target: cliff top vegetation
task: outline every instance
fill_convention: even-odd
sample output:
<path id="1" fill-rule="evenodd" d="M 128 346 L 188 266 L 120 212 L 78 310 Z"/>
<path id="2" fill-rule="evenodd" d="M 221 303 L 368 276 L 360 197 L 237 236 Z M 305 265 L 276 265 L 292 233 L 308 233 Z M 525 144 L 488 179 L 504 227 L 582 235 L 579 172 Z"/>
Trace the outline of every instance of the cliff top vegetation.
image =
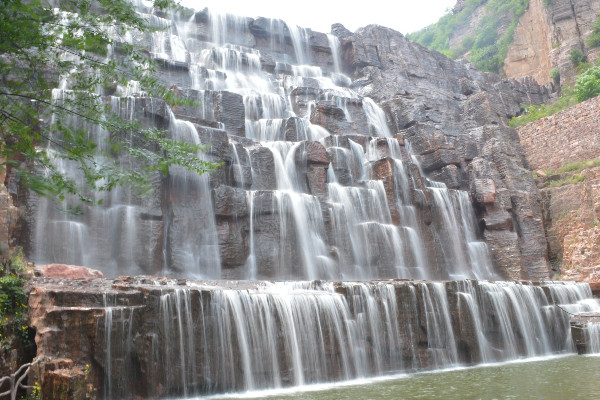
<path id="1" fill-rule="evenodd" d="M 501 70 L 509 48 L 513 41 L 514 32 L 520 17 L 527 9 L 529 5 L 529 0 L 467 0 L 464 8 L 458 11 L 448 13 L 437 22 L 417 32 L 408 35 L 409 39 L 429 48 L 440 52 L 451 58 L 456 59 L 463 57 L 474 64 L 479 70 L 497 73 Z M 457 32 L 468 29 L 476 13 L 483 9 L 483 16 L 471 33 L 464 37 L 459 45 L 451 46 L 451 39 Z"/>

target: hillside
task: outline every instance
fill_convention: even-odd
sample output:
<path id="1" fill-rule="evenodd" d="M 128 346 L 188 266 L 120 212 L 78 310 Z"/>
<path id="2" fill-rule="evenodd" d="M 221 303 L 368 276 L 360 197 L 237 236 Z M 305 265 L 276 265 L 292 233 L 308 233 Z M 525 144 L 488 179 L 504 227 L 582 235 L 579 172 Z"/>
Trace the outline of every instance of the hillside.
<path id="1" fill-rule="evenodd" d="M 533 77 L 540 83 L 552 82 L 551 73 L 554 67 L 557 72 L 552 73 L 562 85 L 573 81 L 581 61 L 586 59 L 593 64 L 598 57 L 598 40 L 592 40 L 599 29 L 597 22 L 600 6 L 599 2 L 590 0 L 459 0 L 451 13 L 444 16 L 436 23 L 418 32 L 408 35 L 410 39 L 430 48 L 441 52 L 454 59 L 464 58 L 476 65 L 479 69 L 498 73 L 509 78 Z M 573 61 L 572 52 L 581 52 L 582 57 L 578 57 Z"/>

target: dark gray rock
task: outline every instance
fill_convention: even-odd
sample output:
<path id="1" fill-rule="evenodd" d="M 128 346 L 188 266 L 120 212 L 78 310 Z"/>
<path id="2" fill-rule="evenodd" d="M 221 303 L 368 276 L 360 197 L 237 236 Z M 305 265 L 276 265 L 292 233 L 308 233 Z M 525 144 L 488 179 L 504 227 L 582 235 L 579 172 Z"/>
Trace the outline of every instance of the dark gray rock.
<path id="1" fill-rule="evenodd" d="M 242 217 L 248 215 L 248 208 L 245 190 L 228 186 L 219 186 L 213 190 L 213 203 L 216 216 L 223 217 Z"/>
<path id="2" fill-rule="evenodd" d="M 273 190 L 277 188 L 277 184 L 274 166 L 273 152 L 267 148 L 261 146 L 257 146 L 249 151 L 253 173 L 252 190 Z"/>
<path id="3" fill-rule="evenodd" d="M 543 103 L 552 97 L 551 88 L 538 85 L 530 80 L 503 80 L 492 74 L 479 72 L 466 62 L 453 62 L 437 52 L 428 50 L 405 39 L 403 35 L 390 29 L 369 25 L 344 38 L 342 56 L 346 70 L 351 72 L 355 90 L 376 100 L 384 108 L 395 129 L 405 137 L 414 153 L 418 154 L 424 171 L 430 173 L 431 178 L 442 180 L 450 187 L 469 188 L 483 228 L 483 236 L 490 246 L 495 263 L 504 276 L 515 278 L 548 278 L 549 271 L 543 229 L 539 194 L 526 163 L 516 132 L 508 127 L 508 119 L 519 112 L 520 103 Z M 419 194 L 423 210 L 428 209 L 425 195 Z"/>

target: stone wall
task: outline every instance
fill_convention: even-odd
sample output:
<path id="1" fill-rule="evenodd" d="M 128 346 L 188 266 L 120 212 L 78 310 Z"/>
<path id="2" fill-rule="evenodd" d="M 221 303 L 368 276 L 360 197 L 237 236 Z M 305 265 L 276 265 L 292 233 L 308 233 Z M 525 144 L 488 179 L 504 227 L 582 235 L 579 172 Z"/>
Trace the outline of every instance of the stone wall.
<path id="1" fill-rule="evenodd" d="M 553 265 L 554 272 L 562 279 L 579 280 L 592 282 L 600 280 L 600 229 L 598 225 L 600 218 L 600 168 L 593 168 L 580 172 L 559 174 L 538 178 L 537 183 L 541 190 L 543 204 L 544 224 L 548 245 L 548 253 Z M 532 170 L 555 171 L 566 164 L 573 162 L 594 159 L 600 157 L 600 123 L 598 119 L 600 108 L 600 96 L 555 114 L 518 128 L 517 130 L 529 164 Z M 569 183 L 556 187 L 556 181 L 565 182 L 576 174 L 581 174 L 583 181 L 577 184 Z"/>
<path id="2" fill-rule="evenodd" d="M 600 157 L 600 97 L 596 97 L 556 114 L 518 128 L 517 130 L 528 161 L 532 170 L 556 170 L 568 163 L 576 161 L 593 159 Z"/>
<path id="3" fill-rule="evenodd" d="M 593 168 L 582 172 L 585 181 L 577 184 L 569 184 L 558 187 L 541 189 L 544 213 L 544 223 L 548 240 L 550 258 L 555 261 L 555 273 L 559 274 L 561 279 L 593 282 L 600 281 L 600 229 L 598 225 L 600 220 L 600 168 Z M 538 183 L 543 184 L 543 179 Z"/>

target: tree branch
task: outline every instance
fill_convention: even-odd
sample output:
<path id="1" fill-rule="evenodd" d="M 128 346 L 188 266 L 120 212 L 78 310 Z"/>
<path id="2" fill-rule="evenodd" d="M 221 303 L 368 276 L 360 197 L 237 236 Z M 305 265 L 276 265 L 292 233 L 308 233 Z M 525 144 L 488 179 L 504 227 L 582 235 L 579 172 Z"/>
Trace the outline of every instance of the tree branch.
<path id="1" fill-rule="evenodd" d="M 24 98 L 30 100 L 34 100 L 51 107 L 59 109 L 66 112 L 80 117 L 93 122 L 97 124 L 105 124 L 114 128 L 118 129 L 119 127 L 106 121 L 102 121 L 91 117 L 81 113 L 67 108 L 36 97 L 22 94 L 9 93 L 5 92 L 0 92 L 0 96 L 3 95 L 11 97 L 15 97 Z"/>

